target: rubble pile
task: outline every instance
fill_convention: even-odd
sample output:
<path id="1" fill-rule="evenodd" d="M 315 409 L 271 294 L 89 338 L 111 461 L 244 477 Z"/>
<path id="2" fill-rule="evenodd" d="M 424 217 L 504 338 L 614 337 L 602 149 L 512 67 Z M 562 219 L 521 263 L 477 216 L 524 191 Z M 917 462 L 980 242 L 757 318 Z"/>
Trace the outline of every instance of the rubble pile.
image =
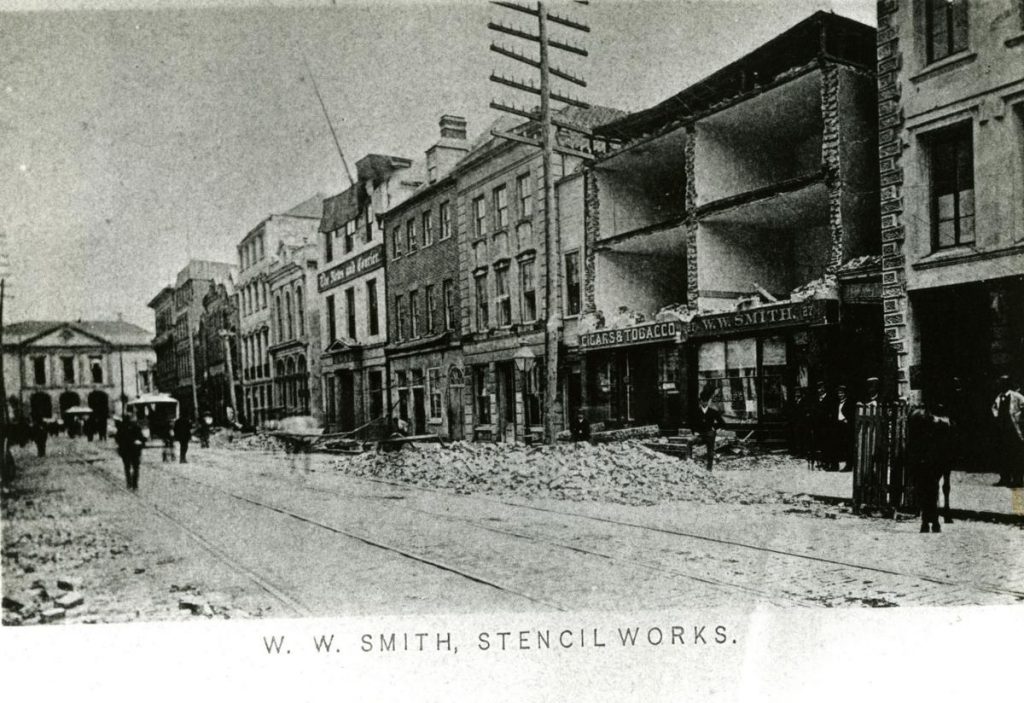
<path id="1" fill-rule="evenodd" d="M 4 595 L 2 600 L 3 610 L 3 625 L 7 626 L 36 623 L 46 623 L 64 619 L 68 612 L 83 605 L 85 601 L 84 595 L 77 590 L 79 583 L 76 579 L 58 579 L 49 581 L 42 579 L 34 579 L 30 588 L 23 592 Z"/>
<path id="2" fill-rule="evenodd" d="M 638 441 L 596 445 L 585 443 L 535 447 L 500 444 L 482 444 L 459 442 L 443 447 L 436 445 L 415 445 L 396 452 L 370 453 L 335 460 L 334 467 L 347 474 L 446 490 L 464 494 L 480 493 L 504 496 L 550 498 L 573 501 L 594 501 L 634 505 L 650 505 L 661 502 L 676 501 L 754 503 L 783 502 L 784 496 L 775 490 L 756 491 L 734 489 L 695 463 L 671 457 L 648 448 Z"/>
<path id="3" fill-rule="evenodd" d="M 794 289 L 790 292 L 789 299 L 792 302 L 798 302 L 813 299 L 838 299 L 839 295 L 837 277 L 833 274 L 828 274 L 812 280 Z"/>
<path id="4" fill-rule="evenodd" d="M 263 433 L 258 433 L 247 435 L 235 436 L 229 446 L 234 449 L 238 449 L 250 451 L 283 452 L 287 451 L 287 443 L 283 440 L 277 437 Z"/>

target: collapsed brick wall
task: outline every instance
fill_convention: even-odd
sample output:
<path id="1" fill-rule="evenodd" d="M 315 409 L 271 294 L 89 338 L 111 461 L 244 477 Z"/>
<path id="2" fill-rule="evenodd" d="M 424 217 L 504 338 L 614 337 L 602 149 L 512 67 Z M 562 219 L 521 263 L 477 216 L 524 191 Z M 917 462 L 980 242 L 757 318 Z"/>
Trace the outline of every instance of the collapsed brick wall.
<path id="1" fill-rule="evenodd" d="M 841 152 L 840 146 L 839 83 L 839 66 L 826 61 L 822 66 L 821 98 L 822 126 L 822 161 L 825 171 L 825 183 L 828 191 L 830 247 L 826 273 L 835 274 L 843 259 L 845 237 L 843 228 Z"/>

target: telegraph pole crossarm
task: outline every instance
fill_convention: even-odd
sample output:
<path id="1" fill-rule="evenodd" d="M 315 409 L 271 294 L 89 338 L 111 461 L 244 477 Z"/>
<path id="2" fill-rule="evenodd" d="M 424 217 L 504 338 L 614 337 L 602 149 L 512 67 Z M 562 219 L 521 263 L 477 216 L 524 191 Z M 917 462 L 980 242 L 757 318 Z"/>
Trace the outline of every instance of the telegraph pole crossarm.
<path id="1" fill-rule="evenodd" d="M 552 113 L 551 100 L 586 110 L 589 106 L 586 102 L 551 90 L 551 77 L 582 87 L 588 86 L 583 78 L 550 64 L 549 49 L 555 49 L 585 57 L 589 55 L 586 49 L 565 42 L 549 39 L 548 22 L 578 31 L 590 32 L 589 26 L 561 16 L 549 14 L 544 3 L 539 1 L 532 7 L 509 1 L 493 0 L 491 4 L 537 18 L 537 34 L 493 22 L 488 22 L 488 28 L 505 35 L 536 43 L 539 49 L 539 57 L 535 58 L 496 43 L 490 45 L 491 51 L 540 71 L 540 86 L 492 73 L 490 81 L 540 98 L 539 110 L 519 107 L 496 101 L 490 103 L 491 108 L 527 119 L 540 127 L 540 139 L 520 134 L 518 130 L 491 130 L 493 136 L 541 149 L 542 155 L 543 181 L 545 264 L 545 316 L 547 320 L 544 337 L 545 354 L 544 413 L 545 439 L 550 445 L 556 441 L 559 424 L 557 420 L 560 347 L 562 343 L 561 248 L 554 220 L 554 172 L 553 155 L 557 153 L 587 160 L 594 158 L 590 152 L 559 145 L 556 140 L 556 129 L 566 129 L 583 135 L 592 142 L 593 132 L 558 119 Z"/>

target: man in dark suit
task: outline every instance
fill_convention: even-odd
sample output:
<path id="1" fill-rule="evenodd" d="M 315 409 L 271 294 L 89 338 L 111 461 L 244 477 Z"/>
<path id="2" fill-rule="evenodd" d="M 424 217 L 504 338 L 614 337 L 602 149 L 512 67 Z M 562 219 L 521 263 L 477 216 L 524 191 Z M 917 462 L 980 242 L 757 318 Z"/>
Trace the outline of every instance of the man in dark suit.
<path id="1" fill-rule="evenodd" d="M 144 436 L 141 428 L 133 418 L 127 417 L 122 420 L 117 429 L 116 440 L 118 452 L 122 459 L 128 489 L 137 491 L 142 450 L 144 445 Z"/>
<path id="2" fill-rule="evenodd" d="M 832 400 L 823 381 L 819 381 L 816 385 L 814 398 L 809 399 L 809 423 L 811 435 L 810 441 L 813 464 L 813 468 L 824 468 L 828 466 L 830 458 L 832 429 L 831 420 L 831 412 Z"/>
<path id="3" fill-rule="evenodd" d="M 173 429 L 174 435 L 179 444 L 179 460 L 182 464 L 187 463 L 187 456 L 188 446 L 191 439 L 191 423 L 188 417 L 183 414 L 175 421 Z"/>
<path id="4" fill-rule="evenodd" d="M 699 436 L 706 449 L 706 467 L 709 472 L 713 469 L 717 431 L 723 422 L 721 413 L 711 405 L 713 399 L 716 393 L 716 389 L 709 385 L 701 392 L 698 406 L 691 423 L 691 430 Z"/>
<path id="5" fill-rule="evenodd" d="M 845 385 L 839 385 L 836 390 L 836 402 L 833 415 L 834 429 L 834 444 L 832 458 L 833 470 L 839 470 L 839 463 L 843 463 L 842 471 L 852 471 L 854 460 L 853 456 L 855 452 L 855 419 L 856 407 L 847 394 L 847 389 Z"/>

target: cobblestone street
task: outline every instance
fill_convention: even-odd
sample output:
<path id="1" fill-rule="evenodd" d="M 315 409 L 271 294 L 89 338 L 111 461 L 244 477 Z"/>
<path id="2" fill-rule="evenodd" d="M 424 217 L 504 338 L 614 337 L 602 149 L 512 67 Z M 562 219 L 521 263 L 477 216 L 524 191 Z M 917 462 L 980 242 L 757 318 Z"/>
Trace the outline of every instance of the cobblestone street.
<path id="1" fill-rule="evenodd" d="M 634 611 L 677 607 L 993 605 L 1024 601 L 1024 531 L 1020 527 L 958 520 L 939 535 L 918 533 L 916 520 L 868 518 L 788 492 L 765 498 L 765 482 L 793 482 L 786 469 L 757 468 L 755 459 L 702 480 L 729 484 L 728 496 L 750 493 L 751 502 L 673 501 L 641 506 L 486 493 L 463 494 L 385 479 L 349 475 L 352 458 L 219 448 L 194 451 L 189 464 L 160 463 L 157 451 L 147 451 L 138 495 L 124 491 L 119 460 L 110 445 L 58 440 L 46 460 L 19 453 L 22 472 L 14 491 L 4 495 L 4 623 L 80 622 L 281 616 L 552 611 Z M 61 609 L 54 604 L 71 590 L 84 602 Z M 680 474 L 699 471 L 694 463 L 678 461 Z"/>

